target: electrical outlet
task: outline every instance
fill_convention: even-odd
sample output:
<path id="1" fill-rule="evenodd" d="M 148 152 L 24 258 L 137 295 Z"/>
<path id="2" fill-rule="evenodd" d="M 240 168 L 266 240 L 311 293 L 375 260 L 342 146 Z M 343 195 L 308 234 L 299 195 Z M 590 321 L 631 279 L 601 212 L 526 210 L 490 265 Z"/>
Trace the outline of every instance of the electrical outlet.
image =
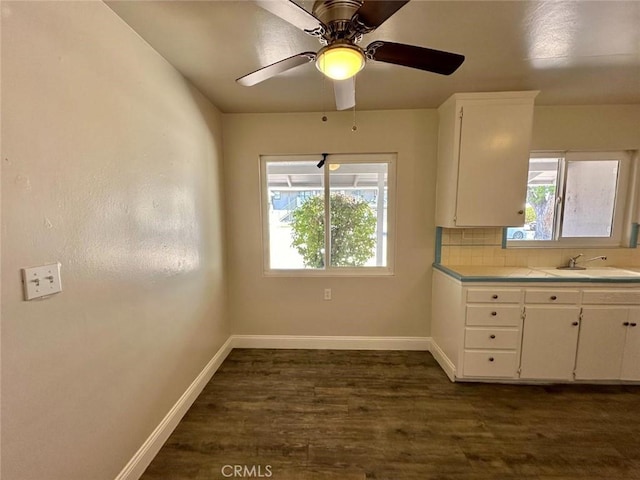
<path id="1" fill-rule="evenodd" d="M 60 263 L 53 264 L 36 267 L 26 268 L 22 269 L 22 275 L 24 291 L 24 299 L 29 300 L 54 294 L 62 291 L 60 272 Z"/>
<path id="2" fill-rule="evenodd" d="M 325 288 L 324 293 L 324 300 L 331 300 L 332 298 L 332 292 L 330 288 Z"/>

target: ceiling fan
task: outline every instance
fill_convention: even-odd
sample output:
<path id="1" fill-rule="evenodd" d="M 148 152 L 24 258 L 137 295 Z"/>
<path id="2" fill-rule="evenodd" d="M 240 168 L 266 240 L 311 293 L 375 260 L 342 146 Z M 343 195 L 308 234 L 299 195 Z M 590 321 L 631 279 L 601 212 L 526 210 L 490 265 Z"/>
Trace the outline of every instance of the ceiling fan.
<path id="1" fill-rule="evenodd" d="M 254 0 L 258 5 L 309 34 L 318 38 L 323 47 L 317 52 L 303 52 L 259 69 L 235 80 L 241 85 L 252 86 L 298 66 L 314 61 L 318 70 L 334 81 L 334 90 L 337 110 L 344 110 L 355 106 L 355 75 L 363 69 L 367 60 L 371 60 L 405 66 L 444 75 L 449 75 L 456 71 L 465 59 L 463 55 L 416 46 L 383 41 L 374 41 L 365 48 L 358 46 L 364 35 L 372 32 L 410 0 L 316 0 L 313 5 L 312 14 L 291 0 Z"/>

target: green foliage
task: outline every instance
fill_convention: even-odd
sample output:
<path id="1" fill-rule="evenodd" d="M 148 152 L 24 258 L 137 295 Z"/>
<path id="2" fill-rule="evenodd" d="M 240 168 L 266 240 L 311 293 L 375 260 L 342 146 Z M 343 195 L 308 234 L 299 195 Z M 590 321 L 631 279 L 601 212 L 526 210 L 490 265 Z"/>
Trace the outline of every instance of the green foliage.
<path id="1" fill-rule="evenodd" d="M 553 228 L 553 219 L 555 195 L 555 186 L 551 185 L 538 185 L 534 186 L 529 186 L 527 194 L 527 202 L 531 205 L 535 212 L 536 231 L 535 236 L 535 240 L 547 240 L 551 239 Z"/>
<path id="2" fill-rule="evenodd" d="M 331 252 L 332 266 L 362 266 L 375 252 L 376 241 L 374 237 L 376 226 L 376 216 L 372 208 L 363 200 L 356 199 L 346 195 L 335 193 L 330 195 L 331 237 Z M 292 245 L 303 258 L 305 266 L 313 268 L 324 268 L 324 197 L 316 196 L 310 198 L 293 212 L 292 229 Z"/>
<path id="3" fill-rule="evenodd" d="M 528 224 L 536 221 L 536 214 L 534 208 L 530 206 L 527 206 L 525 212 L 525 223 Z"/>

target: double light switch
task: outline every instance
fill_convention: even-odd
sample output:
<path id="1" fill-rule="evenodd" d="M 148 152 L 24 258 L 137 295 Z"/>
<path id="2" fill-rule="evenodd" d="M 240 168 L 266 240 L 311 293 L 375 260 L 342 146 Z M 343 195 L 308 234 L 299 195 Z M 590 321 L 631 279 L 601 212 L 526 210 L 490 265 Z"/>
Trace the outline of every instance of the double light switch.
<path id="1" fill-rule="evenodd" d="M 54 294 L 62 291 L 60 272 L 60 263 L 53 264 L 36 267 L 26 268 L 22 269 L 22 274 L 24 290 L 24 299 L 29 300 Z"/>

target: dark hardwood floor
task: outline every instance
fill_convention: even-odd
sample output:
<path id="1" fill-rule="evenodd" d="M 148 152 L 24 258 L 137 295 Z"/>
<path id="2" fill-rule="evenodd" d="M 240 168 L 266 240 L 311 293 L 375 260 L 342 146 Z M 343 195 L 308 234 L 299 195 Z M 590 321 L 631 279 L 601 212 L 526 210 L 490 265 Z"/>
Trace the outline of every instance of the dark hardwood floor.
<path id="1" fill-rule="evenodd" d="M 640 479 L 640 387 L 626 386 L 451 384 L 428 352 L 288 350 L 241 350 L 233 350 L 146 471 L 142 480 L 253 478 L 271 478 L 275 480 L 448 480 L 605 480 Z"/>

